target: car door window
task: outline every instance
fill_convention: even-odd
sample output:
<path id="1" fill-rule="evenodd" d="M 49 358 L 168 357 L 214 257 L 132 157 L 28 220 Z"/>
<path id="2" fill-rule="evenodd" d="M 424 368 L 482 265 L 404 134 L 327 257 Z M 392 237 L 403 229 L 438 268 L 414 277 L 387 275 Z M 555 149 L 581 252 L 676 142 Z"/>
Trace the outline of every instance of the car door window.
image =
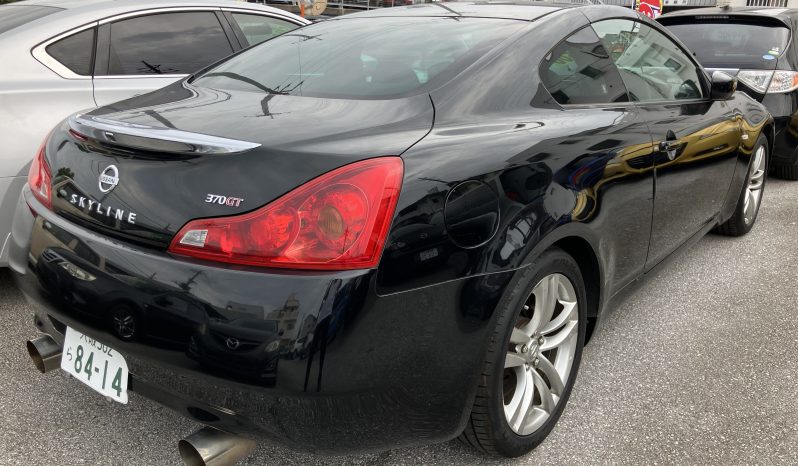
<path id="1" fill-rule="evenodd" d="M 267 16 L 250 14 L 236 13 L 232 13 L 232 17 L 236 24 L 238 26 L 247 42 L 244 46 L 252 46 L 299 27 L 296 25 L 287 21 Z"/>
<path id="2" fill-rule="evenodd" d="M 71 71 L 79 75 L 86 76 L 90 76 L 92 72 L 95 38 L 95 28 L 91 28 L 64 38 L 47 46 L 46 51 L 49 55 Z"/>
<path id="3" fill-rule="evenodd" d="M 645 24 L 630 20 L 614 19 L 594 23 L 593 27 L 620 71 L 632 101 L 652 101 L 698 99 L 702 98 L 701 82 L 698 75 L 697 65 L 678 45 L 665 35 Z"/>
<path id="4" fill-rule="evenodd" d="M 604 46 L 595 33 L 589 26 L 571 35 L 553 48 L 540 65 L 540 75 L 544 85 L 555 100 L 562 105 L 587 104 L 596 104 L 628 101 L 628 96 L 619 73 Z"/>
<path id="5" fill-rule="evenodd" d="M 210 11 L 156 14 L 121 20 L 110 25 L 109 75 L 118 75 L 189 74 L 232 53 L 233 49 L 217 17 Z"/>

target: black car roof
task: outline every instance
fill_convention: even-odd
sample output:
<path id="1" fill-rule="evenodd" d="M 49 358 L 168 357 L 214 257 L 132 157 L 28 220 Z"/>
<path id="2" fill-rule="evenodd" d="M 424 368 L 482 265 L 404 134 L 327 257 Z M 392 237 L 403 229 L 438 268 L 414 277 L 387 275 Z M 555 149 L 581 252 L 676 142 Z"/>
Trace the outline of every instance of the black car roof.
<path id="1" fill-rule="evenodd" d="M 577 0 L 570 2 L 563 0 L 562 2 L 533 0 L 525 1 L 519 0 L 515 1 L 490 1 L 440 2 L 381 9 L 347 15 L 349 17 L 469 17 L 513 19 L 529 21 L 533 21 L 543 16 L 565 8 L 588 7 L 595 6 L 588 0 L 583 1 Z M 600 8 L 607 8 L 605 5 Z"/>

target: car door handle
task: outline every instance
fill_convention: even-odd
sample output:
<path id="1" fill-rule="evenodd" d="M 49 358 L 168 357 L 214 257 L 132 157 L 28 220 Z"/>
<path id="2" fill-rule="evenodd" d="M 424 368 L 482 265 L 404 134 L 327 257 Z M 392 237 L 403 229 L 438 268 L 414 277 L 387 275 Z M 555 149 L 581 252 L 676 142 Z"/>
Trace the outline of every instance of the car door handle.
<path id="1" fill-rule="evenodd" d="M 660 150 L 664 152 L 677 151 L 680 145 L 679 141 L 663 141 L 661 142 L 660 143 Z"/>
<path id="2" fill-rule="evenodd" d="M 660 142 L 659 146 L 659 150 L 665 153 L 670 161 L 673 161 L 676 157 L 681 144 L 676 137 L 675 133 L 671 130 L 669 130 L 666 135 L 666 140 Z"/>

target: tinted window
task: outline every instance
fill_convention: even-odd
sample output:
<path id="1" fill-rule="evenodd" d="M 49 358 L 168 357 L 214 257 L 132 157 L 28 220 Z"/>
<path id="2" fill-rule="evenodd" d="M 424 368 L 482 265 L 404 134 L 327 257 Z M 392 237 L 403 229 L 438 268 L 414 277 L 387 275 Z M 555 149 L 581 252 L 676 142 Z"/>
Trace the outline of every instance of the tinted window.
<path id="1" fill-rule="evenodd" d="M 45 16 L 62 11 L 60 8 L 21 5 L 6 5 L 0 7 L 0 34 Z"/>
<path id="2" fill-rule="evenodd" d="M 521 21 L 459 17 L 457 21 L 440 18 L 413 18 L 383 17 L 363 19 L 339 19 L 320 22 L 285 34 L 242 53 L 211 70 L 195 81 L 197 85 L 215 88 L 322 97 L 361 98 L 384 98 L 420 92 L 438 82 L 443 82 L 472 63 L 502 40 L 527 24 Z"/>
<path id="3" fill-rule="evenodd" d="M 618 67 L 631 99 L 637 101 L 648 101 L 694 99 L 702 97 L 701 86 L 696 65 L 671 39 L 645 24 L 628 20 L 607 20 L 595 23 L 593 27 Z"/>
<path id="4" fill-rule="evenodd" d="M 113 23 L 110 30 L 111 43 L 109 58 L 109 74 L 114 75 L 158 74 L 188 74 L 230 54 L 233 50 L 216 16 L 210 12 L 188 12 L 151 15 L 124 20 Z"/>
<path id="5" fill-rule="evenodd" d="M 710 67 L 768 69 L 775 69 L 777 57 L 783 53 L 789 39 L 789 29 L 771 24 L 747 24 L 740 22 L 723 23 L 715 21 L 712 22 L 668 25 L 668 29 L 682 41 L 703 66 Z"/>
<path id="6" fill-rule="evenodd" d="M 243 45 L 254 45 L 297 28 L 298 26 L 292 23 L 282 20 L 266 16 L 254 15 L 248 14 L 232 13 L 232 17 L 242 32 L 248 43 Z"/>
<path id="7" fill-rule="evenodd" d="M 45 49 L 47 53 L 69 69 L 77 74 L 86 76 L 91 75 L 93 63 L 93 55 L 95 39 L 95 29 L 92 28 L 67 37 L 56 42 L 50 45 Z"/>
<path id="8" fill-rule="evenodd" d="M 540 73 L 543 83 L 559 104 L 590 104 L 628 101 L 628 97 L 619 73 L 602 43 L 591 28 L 587 27 L 570 36 L 555 47 L 546 57 L 541 65 Z"/>

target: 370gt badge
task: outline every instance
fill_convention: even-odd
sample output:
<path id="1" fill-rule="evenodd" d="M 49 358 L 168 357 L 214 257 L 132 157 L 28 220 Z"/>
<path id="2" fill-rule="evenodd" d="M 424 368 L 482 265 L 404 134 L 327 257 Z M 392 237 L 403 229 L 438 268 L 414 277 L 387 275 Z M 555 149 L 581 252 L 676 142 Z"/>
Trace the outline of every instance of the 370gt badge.
<path id="1" fill-rule="evenodd" d="M 235 197 L 219 195 L 215 194 L 207 194 L 205 201 L 207 203 L 222 205 L 233 207 L 237 207 L 241 205 L 244 201 L 244 199 Z"/>

